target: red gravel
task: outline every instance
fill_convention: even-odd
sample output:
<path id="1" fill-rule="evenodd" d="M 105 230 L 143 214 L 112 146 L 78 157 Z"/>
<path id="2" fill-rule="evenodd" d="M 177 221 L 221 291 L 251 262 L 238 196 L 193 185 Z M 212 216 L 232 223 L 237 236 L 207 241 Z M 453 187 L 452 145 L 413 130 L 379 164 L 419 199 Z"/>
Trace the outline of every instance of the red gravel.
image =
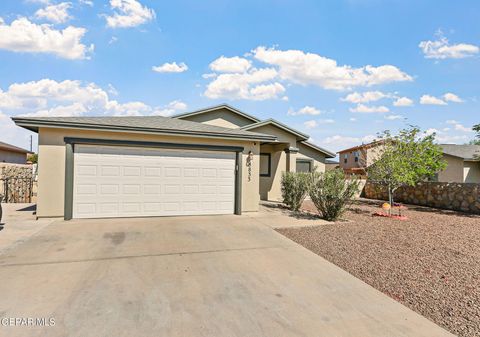
<path id="1" fill-rule="evenodd" d="M 410 205 L 405 212 L 409 220 L 403 221 L 371 216 L 373 212 L 380 211 L 380 201 L 359 200 L 352 205 L 344 216 L 348 221 L 313 227 L 276 229 L 277 231 L 337 265 L 374 287 L 459 336 L 480 336 L 480 216 L 471 215 Z M 309 201 L 305 201 L 304 210 L 315 211 L 314 205 Z"/>

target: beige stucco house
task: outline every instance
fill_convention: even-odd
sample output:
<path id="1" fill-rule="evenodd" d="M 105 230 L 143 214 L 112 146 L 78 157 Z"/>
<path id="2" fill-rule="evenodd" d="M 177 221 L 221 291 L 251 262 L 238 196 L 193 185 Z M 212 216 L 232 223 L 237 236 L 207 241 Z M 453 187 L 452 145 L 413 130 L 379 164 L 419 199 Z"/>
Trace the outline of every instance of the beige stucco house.
<path id="1" fill-rule="evenodd" d="M 333 158 L 335 154 L 308 142 L 309 136 L 272 119 L 262 121 L 233 107 L 224 104 L 218 106 L 176 116 L 171 118 L 156 116 L 116 117 L 20 117 L 12 118 L 16 124 L 39 134 L 39 167 L 37 217 L 88 218 L 216 214 L 227 214 L 257 211 L 261 200 L 281 200 L 280 185 L 281 173 L 285 171 L 309 171 L 315 169 L 325 171 L 325 158 Z"/>
<path id="2" fill-rule="evenodd" d="M 2 142 L 0 142 L 0 163 L 26 164 L 27 160 L 27 156 L 32 153 L 32 152 L 16 146 Z"/>
<path id="3" fill-rule="evenodd" d="M 446 169 L 438 173 L 436 180 L 440 182 L 449 182 L 472 183 L 480 183 L 480 145 L 467 145 L 445 144 L 441 145 L 444 155 L 444 159 L 447 163 Z"/>
<path id="4" fill-rule="evenodd" d="M 480 183 L 480 145 L 468 145 L 446 144 L 440 144 L 443 150 L 443 159 L 447 162 L 447 167 L 442 171 L 437 174 L 434 180 L 440 182 L 475 183 Z M 382 143 L 378 141 L 346 149 L 339 152 L 340 160 L 340 167 L 347 173 L 359 174 L 362 175 L 366 173 L 366 168 L 373 164 L 382 154 Z"/>

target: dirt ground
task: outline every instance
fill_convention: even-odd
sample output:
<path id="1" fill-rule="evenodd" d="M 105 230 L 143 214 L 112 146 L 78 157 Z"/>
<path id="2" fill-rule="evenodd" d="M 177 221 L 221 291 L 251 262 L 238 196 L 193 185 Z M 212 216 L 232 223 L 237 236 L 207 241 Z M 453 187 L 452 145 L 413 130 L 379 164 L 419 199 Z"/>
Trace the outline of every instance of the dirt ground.
<path id="1" fill-rule="evenodd" d="M 343 217 L 345 221 L 313 227 L 277 229 L 279 232 L 344 269 L 374 287 L 459 336 L 480 336 L 480 216 L 409 205 L 404 213 L 408 217 L 407 221 L 372 216 L 373 212 L 381 211 L 379 206 L 383 202 L 362 199 L 351 205 Z M 311 201 L 305 201 L 303 209 L 310 211 L 316 211 Z"/>

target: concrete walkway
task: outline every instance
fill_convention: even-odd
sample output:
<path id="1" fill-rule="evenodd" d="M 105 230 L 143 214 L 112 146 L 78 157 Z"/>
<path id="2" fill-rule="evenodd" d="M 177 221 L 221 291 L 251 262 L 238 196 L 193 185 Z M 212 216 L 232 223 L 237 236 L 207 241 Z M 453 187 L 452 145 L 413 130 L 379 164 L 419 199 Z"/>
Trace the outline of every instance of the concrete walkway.
<path id="1" fill-rule="evenodd" d="M 43 317 L 55 319 L 54 327 L 0 327 L 0 335 L 7 336 L 274 336 L 451 336 L 446 331 L 318 256 L 289 240 L 250 216 L 207 216 L 159 218 L 58 221 L 44 228 L 29 240 L 0 255 L 0 317 Z"/>
<path id="2" fill-rule="evenodd" d="M 2 203 L 3 214 L 2 221 L 3 225 L 0 225 L 0 253 L 12 248 L 28 240 L 39 231 L 53 222 L 53 219 L 42 219 L 37 221 L 35 213 L 36 211 L 36 204 L 20 203 L 14 203 L 4 204 Z"/>

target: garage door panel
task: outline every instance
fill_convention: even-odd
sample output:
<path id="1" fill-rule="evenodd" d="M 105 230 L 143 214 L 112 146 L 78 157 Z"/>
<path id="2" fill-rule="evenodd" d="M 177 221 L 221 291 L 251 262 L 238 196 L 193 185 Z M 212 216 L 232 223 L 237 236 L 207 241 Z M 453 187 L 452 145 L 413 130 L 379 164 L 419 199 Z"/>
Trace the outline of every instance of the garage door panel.
<path id="1" fill-rule="evenodd" d="M 234 206 L 235 154 L 226 152 L 198 151 L 188 151 L 163 149 L 124 148 L 123 147 L 76 145 L 74 156 L 74 191 L 73 216 L 77 218 L 100 217 L 183 215 L 208 214 L 232 214 Z"/>

